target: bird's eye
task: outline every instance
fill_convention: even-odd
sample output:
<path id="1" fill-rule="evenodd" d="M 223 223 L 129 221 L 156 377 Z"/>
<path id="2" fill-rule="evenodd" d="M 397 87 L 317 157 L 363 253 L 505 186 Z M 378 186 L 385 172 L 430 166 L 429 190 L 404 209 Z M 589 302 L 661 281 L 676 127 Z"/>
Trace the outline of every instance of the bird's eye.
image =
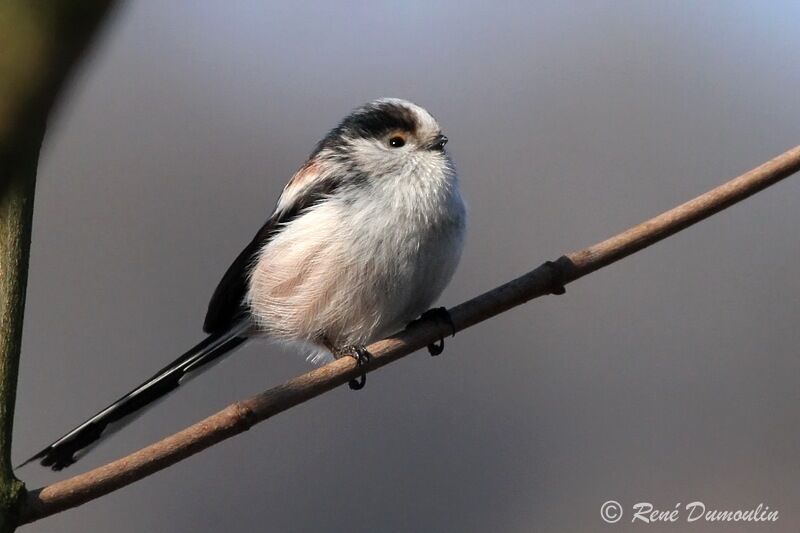
<path id="1" fill-rule="evenodd" d="M 405 140 L 403 137 L 399 136 L 394 136 L 389 139 L 389 145 L 394 148 L 398 148 L 404 146 L 405 144 Z"/>

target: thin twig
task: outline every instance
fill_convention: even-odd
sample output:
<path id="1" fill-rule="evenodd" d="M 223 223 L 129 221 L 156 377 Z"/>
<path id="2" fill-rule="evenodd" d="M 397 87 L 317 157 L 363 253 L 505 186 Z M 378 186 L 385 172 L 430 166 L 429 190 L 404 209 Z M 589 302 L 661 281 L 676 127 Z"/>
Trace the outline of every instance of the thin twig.
<path id="1" fill-rule="evenodd" d="M 238 402 L 194 425 L 130 455 L 93 470 L 28 493 L 22 515 L 23 523 L 31 522 L 84 503 L 132 483 L 234 435 L 246 431 L 253 425 L 343 384 L 358 374 L 353 359 L 344 358 L 292 379 L 281 385 L 248 399 Z M 659 241 L 740 201 L 800 170 L 800 145 L 762 165 L 692 200 L 597 244 L 547 263 L 516 279 L 450 309 L 455 328 L 460 331 L 532 299 L 550 293 L 560 293 L 564 285 Z M 368 348 L 373 357 L 368 370 L 377 369 L 429 344 L 449 332 L 449 328 L 432 321 L 425 321 L 392 337 L 373 344 Z"/>

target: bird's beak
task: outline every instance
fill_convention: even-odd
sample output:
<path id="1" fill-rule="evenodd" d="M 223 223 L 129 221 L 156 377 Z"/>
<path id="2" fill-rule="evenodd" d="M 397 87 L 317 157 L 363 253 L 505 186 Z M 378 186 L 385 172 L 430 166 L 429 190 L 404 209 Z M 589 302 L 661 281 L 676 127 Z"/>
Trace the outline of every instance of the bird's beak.
<path id="1" fill-rule="evenodd" d="M 429 149 L 433 150 L 442 151 L 449 139 L 443 134 L 438 134 L 434 139 L 429 145 Z"/>

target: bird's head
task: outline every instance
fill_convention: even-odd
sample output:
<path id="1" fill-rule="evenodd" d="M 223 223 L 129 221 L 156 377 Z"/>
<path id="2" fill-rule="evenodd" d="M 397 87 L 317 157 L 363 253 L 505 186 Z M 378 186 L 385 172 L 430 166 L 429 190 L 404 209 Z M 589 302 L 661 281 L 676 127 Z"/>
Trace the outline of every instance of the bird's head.
<path id="1" fill-rule="evenodd" d="M 359 107 L 349 115 L 320 142 L 312 156 L 349 165 L 350 171 L 359 172 L 374 178 L 399 172 L 414 172 L 420 170 L 442 170 L 450 167 L 450 162 L 444 150 L 447 140 L 436 120 L 423 108 L 405 100 L 393 98 L 382 98 Z"/>

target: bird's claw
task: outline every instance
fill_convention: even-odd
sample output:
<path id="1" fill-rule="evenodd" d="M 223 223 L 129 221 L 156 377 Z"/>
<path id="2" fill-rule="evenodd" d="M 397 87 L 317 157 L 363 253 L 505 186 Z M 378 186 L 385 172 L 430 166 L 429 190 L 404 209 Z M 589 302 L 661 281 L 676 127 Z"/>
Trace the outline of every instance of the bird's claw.
<path id="1" fill-rule="evenodd" d="M 344 354 L 354 358 L 357 366 L 361 370 L 361 374 L 356 378 L 351 379 L 348 383 L 349 388 L 353 390 L 359 390 L 363 389 L 366 383 L 366 365 L 371 361 L 371 355 L 363 345 L 354 345 L 343 348 Z"/>
<path id="2" fill-rule="evenodd" d="M 437 307 L 429 310 L 423 313 L 418 320 L 420 321 L 427 320 L 432 320 L 437 322 L 446 324 L 451 329 L 451 336 L 455 336 L 456 328 L 451 315 L 445 307 Z M 444 350 L 444 337 L 439 337 L 441 338 L 437 341 L 428 345 L 427 348 L 431 356 L 439 356 Z"/>

